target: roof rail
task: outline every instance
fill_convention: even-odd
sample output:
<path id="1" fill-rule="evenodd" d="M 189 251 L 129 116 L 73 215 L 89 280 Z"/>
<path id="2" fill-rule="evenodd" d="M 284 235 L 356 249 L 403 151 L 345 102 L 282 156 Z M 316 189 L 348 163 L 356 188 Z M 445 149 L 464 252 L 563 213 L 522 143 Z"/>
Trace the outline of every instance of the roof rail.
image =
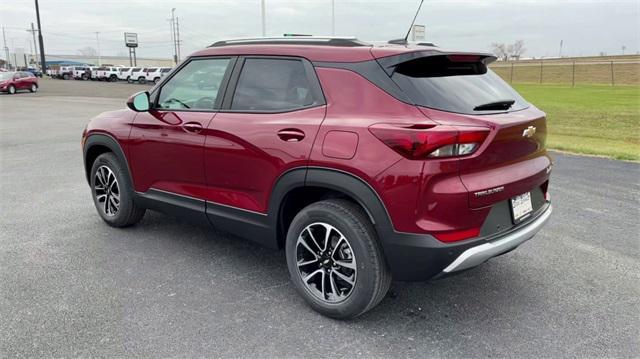
<path id="1" fill-rule="evenodd" d="M 280 44 L 303 45 L 341 46 L 346 47 L 370 46 L 370 44 L 361 41 L 353 37 L 332 37 L 310 36 L 288 36 L 284 37 L 270 37 L 256 38 L 234 39 L 218 41 L 210 45 L 209 47 L 218 47 L 236 45 L 267 45 Z"/>

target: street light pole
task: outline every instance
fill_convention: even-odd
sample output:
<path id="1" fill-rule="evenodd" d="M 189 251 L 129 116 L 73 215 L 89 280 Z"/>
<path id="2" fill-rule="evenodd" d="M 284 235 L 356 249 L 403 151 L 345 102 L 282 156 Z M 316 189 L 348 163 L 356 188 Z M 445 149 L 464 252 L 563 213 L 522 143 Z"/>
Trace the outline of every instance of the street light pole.
<path id="1" fill-rule="evenodd" d="M 38 47 L 36 41 L 36 31 L 32 22 L 31 24 L 31 29 L 26 31 L 33 33 L 32 34 L 33 38 L 33 45 L 35 49 L 35 56 L 34 60 L 36 63 L 37 65 L 38 51 Z"/>
<path id="2" fill-rule="evenodd" d="M 331 4 L 332 20 L 332 36 L 335 36 L 335 0 L 331 0 Z"/>
<path id="3" fill-rule="evenodd" d="M 3 25 L 2 29 L 4 45 L 5 54 L 6 58 L 5 64 L 5 68 L 9 68 L 10 58 L 9 49 L 7 46 L 5 31 L 5 29 Z"/>
<path id="4" fill-rule="evenodd" d="M 262 36 L 265 37 L 266 37 L 266 16 L 265 11 L 266 13 L 266 7 L 265 0 L 261 0 L 261 11 L 262 29 Z"/>
<path id="5" fill-rule="evenodd" d="M 171 20 L 172 38 L 174 50 L 174 62 L 177 66 L 178 62 L 178 54 L 176 37 L 175 24 L 175 12 L 176 8 L 172 8 L 171 13 Z"/>
<path id="6" fill-rule="evenodd" d="M 39 10 L 38 0 L 35 0 L 35 5 L 37 18 L 38 32 L 38 37 L 40 49 L 41 69 L 44 74 L 46 71 L 46 63 L 44 46 L 43 42 L 42 29 Z"/>
<path id="7" fill-rule="evenodd" d="M 101 52 L 100 47 L 99 32 L 95 32 L 96 36 L 97 44 L 97 48 L 98 62 L 98 66 L 101 66 Z"/>

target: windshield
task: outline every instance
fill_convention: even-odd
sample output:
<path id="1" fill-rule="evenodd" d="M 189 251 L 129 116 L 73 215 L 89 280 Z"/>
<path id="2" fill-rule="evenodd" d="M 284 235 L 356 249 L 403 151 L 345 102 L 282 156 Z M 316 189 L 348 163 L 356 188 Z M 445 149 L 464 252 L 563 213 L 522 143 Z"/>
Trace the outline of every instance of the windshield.
<path id="1" fill-rule="evenodd" d="M 468 114 L 486 114 L 500 112 L 520 110 L 528 107 L 528 103 L 513 89 L 483 63 L 476 60 L 471 62 L 447 56 L 430 56 L 406 62 L 399 65 L 392 77 L 401 89 L 408 94 L 417 105 L 445 111 Z"/>

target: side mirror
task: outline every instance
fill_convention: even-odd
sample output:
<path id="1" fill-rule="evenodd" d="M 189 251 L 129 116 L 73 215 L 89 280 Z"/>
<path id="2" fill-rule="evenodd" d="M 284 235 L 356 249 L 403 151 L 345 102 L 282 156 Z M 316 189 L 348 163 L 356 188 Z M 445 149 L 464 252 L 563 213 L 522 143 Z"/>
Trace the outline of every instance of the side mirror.
<path id="1" fill-rule="evenodd" d="M 134 111 L 139 112 L 147 112 L 150 108 L 150 104 L 149 93 L 145 91 L 134 94 L 127 101 L 127 106 Z"/>

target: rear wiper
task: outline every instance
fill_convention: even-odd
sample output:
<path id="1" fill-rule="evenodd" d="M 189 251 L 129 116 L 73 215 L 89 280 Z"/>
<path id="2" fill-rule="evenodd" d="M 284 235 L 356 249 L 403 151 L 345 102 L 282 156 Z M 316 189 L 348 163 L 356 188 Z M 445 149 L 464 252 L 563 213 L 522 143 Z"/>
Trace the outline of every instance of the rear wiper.
<path id="1" fill-rule="evenodd" d="M 508 110 L 515 102 L 515 100 L 499 100 L 501 101 L 497 101 L 484 104 L 477 106 L 472 110 L 476 111 L 499 110 Z"/>

